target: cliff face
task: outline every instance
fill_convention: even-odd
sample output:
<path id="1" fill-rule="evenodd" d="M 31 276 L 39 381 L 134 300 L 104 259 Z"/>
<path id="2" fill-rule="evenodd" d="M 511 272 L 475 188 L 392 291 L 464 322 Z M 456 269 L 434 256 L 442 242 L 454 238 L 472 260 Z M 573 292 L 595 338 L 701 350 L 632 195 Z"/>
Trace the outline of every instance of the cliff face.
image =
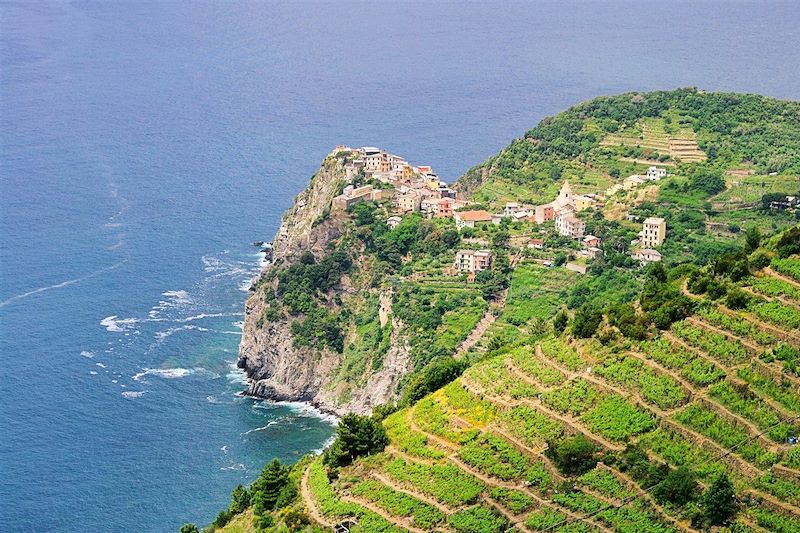
<path id="1" fill-rule="evenodd" d="M 373 406 L 393 399 L 399 380 L 411 369 L 406 345 L 393 333 L 391 346 L 379 370 L 363 377 L 360 381 L 363 385 L 343 393 L 334 381 L 342 359 L 342 354 L 323 348 L 294 346 L 291 323 L 301 318 L 285 314 L 276 320 L 268 321 L 263 319 L 267 306 L 263 290 L 256 288 L 246 301 L 243 334 L 240 346 L 238 366 L 246 371 L 249 382 L 247 394 L 273 400 L 308 401 L 325 411 L 341 415 L 348 412 L 369 413 Z M 256 286 L 270 282 L 270 272 L 295 263 L 308 250 L 318 259 L 324 255 L 329 244 L 343 236 L 349 230 L 345 216 L 330 213 L 331 200 L 336 195 L 345 176 L 343 160 L 329 155 L 306 189 L 297 196 L 293 206 L 284 216 L 273 243 L 273 262 L 264 269 Z M 346 275 L 332 292 L 342 300 L 349 301 L 361 299 L 371 290 L 367 287 L 360 287 Z M 381 294 L 381 322 L 391 320 L 391 297 L 387 294 Z M 350 342 L 355 332 L 351 331 L 345 342 Z"/>

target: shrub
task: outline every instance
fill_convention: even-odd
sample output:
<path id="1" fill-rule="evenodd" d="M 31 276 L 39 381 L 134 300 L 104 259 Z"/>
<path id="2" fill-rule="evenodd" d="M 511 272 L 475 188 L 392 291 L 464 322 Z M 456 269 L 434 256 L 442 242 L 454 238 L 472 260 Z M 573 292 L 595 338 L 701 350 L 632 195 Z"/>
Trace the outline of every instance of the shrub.
<path id="1" fill-rule="evenodd" d="M 560 310 L 556 315 L 553 322 L 554 331 L 559 334 L 565 330 L 569 320 L 568 314 L 564 310 Z"/>
<path id="2" fill-rule="evenodd" d="M 657 500 L 663 503 L 668 502 L 681 506 L 685 505 L 693 499 L 698 487 L 694 474 L 688 468 L 682 466 L 678 468 L 670 471 L 667 475 L 655 488 L 653 494 Z"/>
<path id="3" fill-rule="evenodd" d="M 406 405 L 414 403 L 421 398 L 451 382 L 460 376 L 466 368 L 466 362 L 449 358 L 441 358 L 430 363 L 414 376 L 408 384 L 405 389 L 402 403 Z"/>
<path id="4" fill-rule="evenodd" d="M 562 473 L 569 475 L 580 475 L 585 473 L 594 468 L 598 461 L 595 456 L 598 450 L 596 446 L 592 443 L 582 434 L 576 434 L 578 435 L 566 437 L 554 442 L 548 442 L 548 447 L 546 451 L 547 456 L 552 459 Z"/>
<path id="5" fill-rule="evenodd" d="M 750 300 L 750 296 L 744 291 L 740 289 L 734 288 L 728 292 L 726 299 L 726 304 L 730 309 L 737 310 L 746 308 L 748 305 Z"/>

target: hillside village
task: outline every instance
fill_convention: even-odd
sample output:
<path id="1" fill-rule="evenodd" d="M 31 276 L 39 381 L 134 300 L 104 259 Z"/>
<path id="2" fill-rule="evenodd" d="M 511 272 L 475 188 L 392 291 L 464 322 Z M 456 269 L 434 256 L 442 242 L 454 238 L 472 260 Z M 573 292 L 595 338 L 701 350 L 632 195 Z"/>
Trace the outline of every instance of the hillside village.
<path id="1" fill-rule="evenodd" d="M 668 175 L 665 168 L 651 165 L 643 175 L 631 175 L 602 193 L 576 194 L 566 178 L 553 202 L 536 205 L 508 201 L 501 212 L 491 213 L 484 209 L 474 209 L 469 200 L 462 198 L 427 165 L 413 166 L 404 158 L 375 147 L 353 148 L 339 145 L 333 152 L 339 154 L 350 154 L 345 166 L 347 183 L 341 193 L 332 200 L 332 210 L 345 211 L 362 202 L 387 202 L 391 207 L 391 214 L 385 222 L 392 229 L 396 228 L 407 214 L 419 213 L 428 218 L 451 219 L 459 231 L 485 224 L 499 225 L 505 221 L 512 222 L 545 236 L 549 231 L 573 240 L 580 245 L 573 253 L 574 258 L 580 260 L 594 260 L 602 255 L 601 239 L 586 232 L 586 221 L 578 213 L 602 208 L 606 198 L 621 191 L 628 191 L 649 182 L 657 182 Z M 661 217 L 648 217 L 643 222 L 637 239 L 631 241 L 632 248 L 631 257 L 643 265 L 663 260 L 658 248 L 666 239 L 666 221 Z M 476 273 L 491 267 L 493 254 L 488 249 L 459 251 L 452 266 L 444 271 L 453 274 L 464 273 L 473 281 Z M 545 248 L 543 238 L 531 237 L 525 242 L 516 243 L 538 251 Z M 587 271 L 585 263 L 568 262 L 566 268 L 582 273 Z M 537 230 L 537 227 L 552 221 L 552 228 Z M 540 259 L 542 264 L 552 267 L 553 259 Z"/>

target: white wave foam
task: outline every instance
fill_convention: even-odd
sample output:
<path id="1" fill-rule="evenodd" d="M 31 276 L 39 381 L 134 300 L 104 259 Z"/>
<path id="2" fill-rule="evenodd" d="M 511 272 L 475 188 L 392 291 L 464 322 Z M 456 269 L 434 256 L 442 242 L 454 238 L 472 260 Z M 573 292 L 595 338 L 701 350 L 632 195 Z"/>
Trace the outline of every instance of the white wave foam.
<path id="1" fill-rule="evenodd" d="M 242 321 L 237 321 L 232 323 L 233 326 L 241 330 L 243 330 L 244 322 Z"/>
<path id="2" fill-rule="evenodd" d="M 288 407 L 300 417 L 316 418 L 324 421 L 333 426 L 337 426 L 339 422 L 339 418 L 332 414 L 325 413 L 308 403 L 302 402 L 275 402 L 279 405 L 284 405 Z"/>
<path id="3" fill-rule="evenodd" d="M 336 439 L 336 435 L 333 435 L 327 439 L 322 445 L 321 447 L 312 451 L 313 455 L 318 455 L 322 454 L 325 450 L 326 449 L 333 444 Z"/>
<path id="4" fill-rule="evenodd" d="M 122 332 L 134 327 L 132 326 L 138 322 L 138 319 L 134 318 L 119 319 L 117 315 L 112 315 L 101 320 L 100 323 L 102 326 L 106 327 L 107 331 L 114 332 Z"/>
<path id="5" fill-rule="evenodd" d="M 212 379 L 218 378 L 219 375 L 203 368 L 197 368 L 175 368 L 159 369 L 145 368 L 140 372 L 132 376 L 133 380 L 145 383 L 147 382 L 143 379 L 147 376 L 153 376 L 166 379 L 178 379 L 193 375 L 205 375 Z"/>
<path id="6" fill-rule="evenodd" d="M 90 373 L 88 374 L 92 375 L 96 375 L 99 373 L 93 370 L 88 372 Z"/>
<path id="7" fill-rule="evenodd" d="M 220 449 L 223 453 L 227 455 L 229 449 L 227 445 L 223 445 Z"/>
<path id="8" fill-rule="evenodd" d="M 100 367 L 101 368 L 107 368 L 105 364 L 99 362 L 95 364 L 97 365 L 96 366 Z"/>
<path id="9" fill-rule="evenodd" d="M 206 397 L 206 399 L 208 403 L 217 404 L 221 403 L 215 396 L 211 395 L 210 395 Z"/>
<path id="10" fill-rule="evenodd" d="M 236 463 L 229 466 L 221 467 L 220 466 L 220 470 L 224 471 L 235 470 L 245 470 L 245 465 L 241 463 Z"/>
<path id="11" fill-rule="evenodd" d="M 196 315 L 190 316 L 185 318 L 177 319 L 176 322 L 180 322 L 182 323 L 205 319 L 206 318 L 211 318 L 233 316 L 241 316 L 241 313 L 235 312 L 222 312 L 218 313 L 203 313 Z"/>
<path id="12" fill-rule="evenodd" d="M 86 358 L 92 358 L 94 357 L 94 353 L 93 352 L 84 350 L 80 352 L 80 355 Z"/>
<path id="13" fill-rule="evenodd" d="M 190 303 L 191 299 L 187 291 L 183 290 L 170 290 L 162 293 L 162 295 L 173 299 L 173 303 L 177 304 Z"/>
<path id="14" fill-rule="evenodd" d="M 121 393 L 122 396 L 129 399 L 133 399 L 142 397 L 145 393 L 147 391 L 125 391 Z"/>
<path id="15" fill-rule="evenodd" d="M 246 374 L 243 369 L 238 368 L 235 363 L 228 363 L 229 371 L 226 375 L 226 379 L 227 379 L 229 383 L 233 384 L 248 385 L 248 382 Z"/>
<path id="16" fill-rule="evenodd" d="M 187 325 L 178 327 L 170 328 L 166 330 L 158 332 L 155 335 L 156 340 L 159 342 L 163 341 L 166 338 L 177 332 L 187 330 L 193 330 L 200 331 L 204 332 L 211 331 L 210 329 L 192 325 Z"/>
<path id="17" fill-rule="evenodd" d="M 265 425 L 261 427 L 254 428 L 240 434 L 240 436 L 246 436 L 252 433 L 266 430 L 270 427 L 289 419 L 286 417 L 279 417 L 270 421 Z"/>

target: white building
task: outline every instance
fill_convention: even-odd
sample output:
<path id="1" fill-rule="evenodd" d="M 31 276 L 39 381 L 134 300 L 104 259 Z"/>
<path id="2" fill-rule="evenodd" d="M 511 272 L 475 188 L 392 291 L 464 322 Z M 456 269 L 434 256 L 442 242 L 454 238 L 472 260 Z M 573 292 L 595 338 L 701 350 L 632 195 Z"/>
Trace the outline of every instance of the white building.
<path id="1" fill-rule="evenodd" d="M 665 168 L 655 167 L 657 166 L 651 166 L 647 171 L 646 178 L 651 181 L 658 181 L 666 176 L 667 173 Z"/>
<path id="2" fill-rule="evenodd" d="M 585 232 L 585 222 L 577 217 L 571 212 L 568 212 L 557 215 L 555 219 L 555 227 L 560 235 L 570 237 L 574 239 L 578 239 L 583 237 Z"/>
<path id="3" fill-rule="evenodd" d="M 474 273 L 491 268 L 492 255 L 491 250 L 483 249 L 481 250 L 461 250 L 457 252 L 453 267 L 461 272 Z"/>
<path id="4" fill-rule="evenodd" d="M 643 221 L 643 228 L 639 235 L 639 241 L 644 248 L 653 248 L 659 246 L 664 243 L 666 232 L 666 223 L 664 219 L 659 217 L 649 217 Z"/>
<path id="5" fill-rule="evenodd" d="M 392 216 L 387 219 L 386 223 L 389 228 L 392 229 L 396 228 L 402 221 L 402 218 L 398 216 Z"/>
<path id="6" fill-rule="evenodd" d="M 643 265 L 654 262 L 659 262 L 663 259 L 661 253 L 655 250 L 651 249 L 639 249 L 634 252 L 633 258 L 639 261 Z"/>

